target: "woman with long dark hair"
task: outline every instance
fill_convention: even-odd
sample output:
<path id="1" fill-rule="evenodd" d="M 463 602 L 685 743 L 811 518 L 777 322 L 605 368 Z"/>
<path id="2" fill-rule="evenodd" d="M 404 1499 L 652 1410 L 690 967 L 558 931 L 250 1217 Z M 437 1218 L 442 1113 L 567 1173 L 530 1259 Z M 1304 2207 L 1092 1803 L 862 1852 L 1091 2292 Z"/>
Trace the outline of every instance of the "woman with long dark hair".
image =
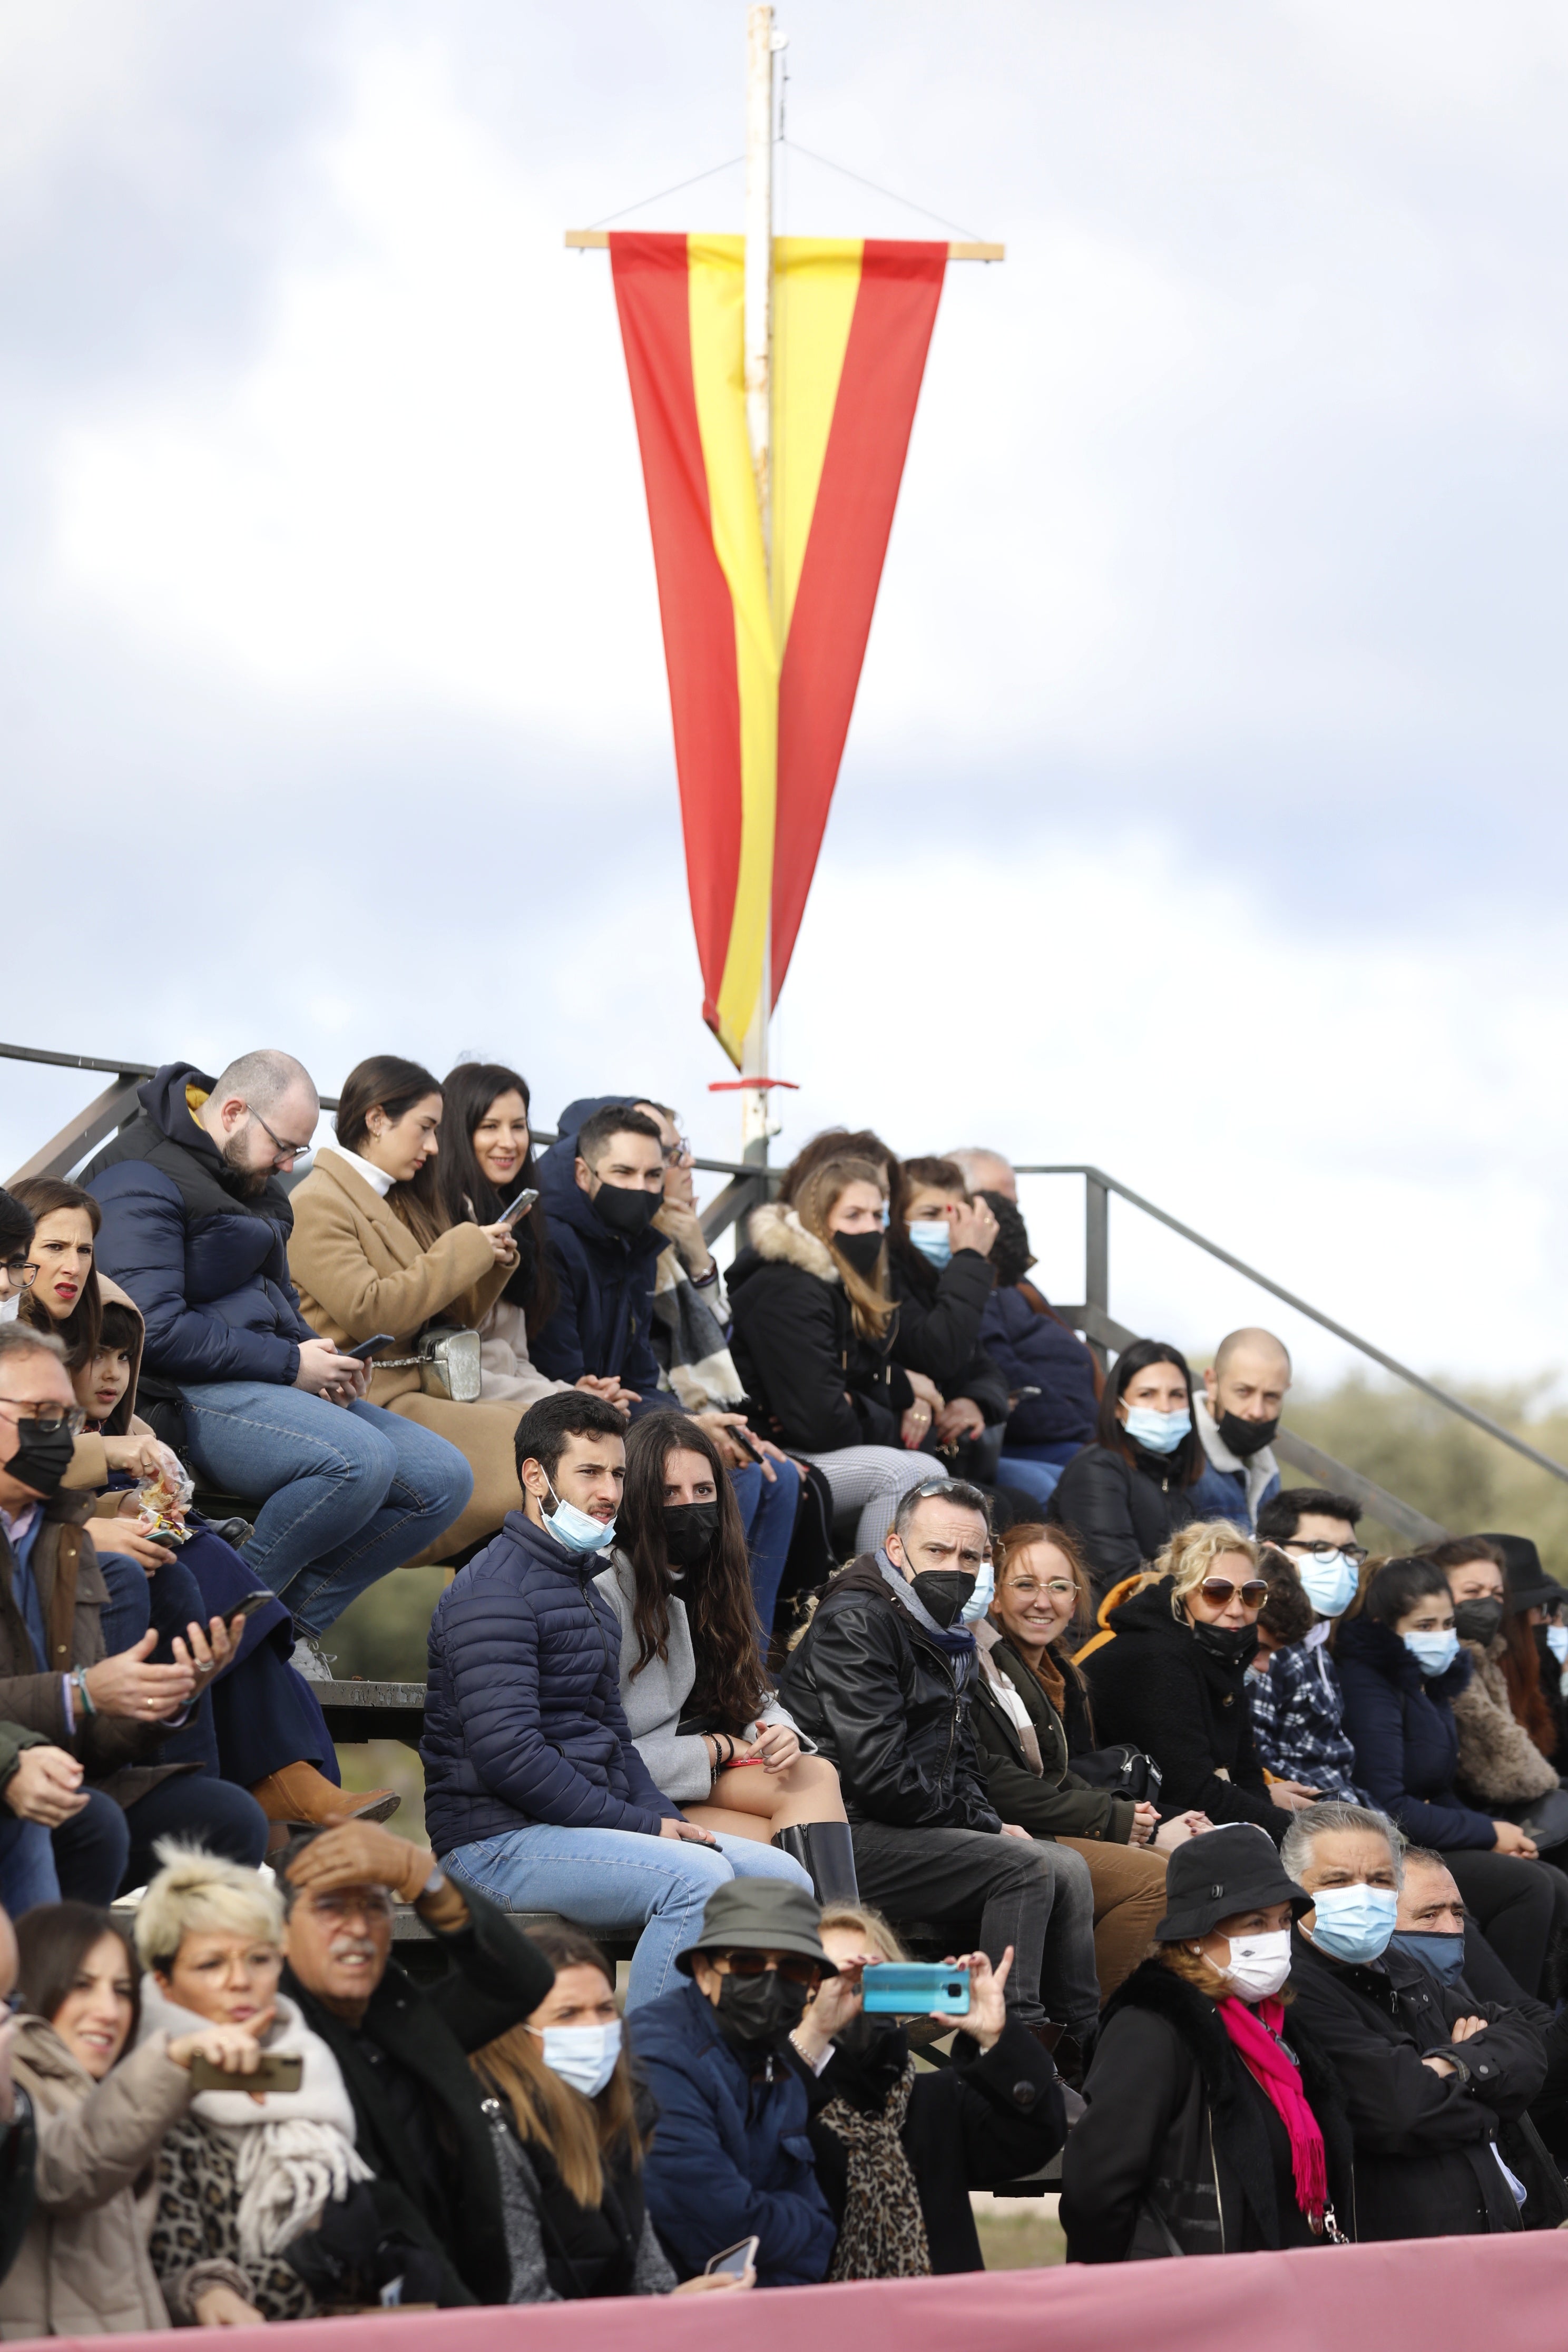
<path id="1" fill-rule="evenodd" d="M 1182 1351 L 1168 1342 L 1140 1339 L 1120 1355 L 1100 1402 L 1096 1440 L 1069 1461 L 1047 1506 L 1046 1518 L 1072 1530 L 1087 1561 L 1098 1597 L 1144 1570 L 1195 1516 L 1190 1493 L 1206 1462 L 1194 1422 L 1192 1374 Z"/>
<path id="2" fill-rule="evenodd" d="M 808 1870 L 821 1900 L 857 1900 L 852 1847 L 836 1769 L 826 1759 L 805 1752 L 794 1720 L 778 1702 L 762 1659 L 744 1531 L 731 1486 L 710 1435 L 688 1415 L 660 1412 L 634 1423 L 626 1439 L 626 1483 L 616 1517 L 622 1543 L 595 1584 L 620 1621 L 620 1691 L 634 1741 L 657 1784 L 692 1821 L 710 1832 L 777 1845 Z"/>
<path id="3" fill-rule="evenodd" d="M 423 1556 L 425 1560 L 447 1561 L 496 1532 L 508 1512 L 522 1507 L 511 1445 L 521 1406 L 427 1391 L 427 1371 L 418 1360 L 417 1342 L 431 1325 L 475 1333 L 521 1262 L 512 1226 L 500 1218 L 449 1214 L 436 1175 L 446 1109 L 440 1083 L 422 1065 L 384 1055 L 359 1064 L 345 1079 L 335 1120 L 336 1145 L 318 1150 L 311 1172 L 293 1192 L 289 1265 L 304 1317 L 320 1334 L 345 1349 L 385 1333 L 392 1342 L 371 1360 L 369 1401 L 443 1437 L 463 1454 L 474 1475 L 469 1504 Z"/>

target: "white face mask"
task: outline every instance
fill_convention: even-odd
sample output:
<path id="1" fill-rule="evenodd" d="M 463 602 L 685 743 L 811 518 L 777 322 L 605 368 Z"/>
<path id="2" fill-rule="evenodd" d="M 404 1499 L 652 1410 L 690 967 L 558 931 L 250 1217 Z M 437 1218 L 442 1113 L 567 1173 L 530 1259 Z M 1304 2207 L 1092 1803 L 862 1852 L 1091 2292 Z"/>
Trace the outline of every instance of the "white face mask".
<path id="1" fill-rule="evenodd" d="M 1551 1624 L 1546 1629 L 1546 1641 L 1551 1653 L 1560 1665 L 1568 1665 L 1568 1626 Z"/>
<path id="2" fill-rule="evenodd" d="M 548 2027 L 539 2031 L 545 2064 L 582 2095 L 591 2100 L 606 2086 L 614 2072 L 621 2048 L 622 2027 L 619 2019 L 610 2023 L 585 2027 Z"/>
<path id="3" fill-rule="evenodd" d="M 988 1611 L 994 1593 L 994 1570 L 989 1553 L 978 1570 L 974 1591 L 969 1601 L 964 1603 L 960 1612 L 960 1622 L 966 1625 L 977 1622 Z"/>
<path id="4" fill-rule="evenodd" d="M 1275 1932 L 1229 1938 L 1229 1964 L 1221 1970 L 1237 1996 L 1247 2002 L 1255 2002 L 1278 1993 L 1289 1976 L 1290 1965 L 1290 1937 L 1288 1929 Z"/>

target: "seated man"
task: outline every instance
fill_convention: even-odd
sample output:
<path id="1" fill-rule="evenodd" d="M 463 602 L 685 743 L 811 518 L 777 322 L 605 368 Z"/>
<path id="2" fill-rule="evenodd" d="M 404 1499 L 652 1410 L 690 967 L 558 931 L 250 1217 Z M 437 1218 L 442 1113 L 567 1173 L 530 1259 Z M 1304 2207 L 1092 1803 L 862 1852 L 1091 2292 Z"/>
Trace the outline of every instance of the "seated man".
<path id="1" fill-rule="evenodd" d="M 187 1774 L 161 1761 L 161 1740 L 232 1654 L 224 1621 L 188 1624 L 169 1664 L 151 1664 L 152 1633 L 116 1655 L 106 1656 L 100 1618 L 110 1597 L 90 1543 L 79 1530 L 92 1502 L 60 1492 L 80 1418 L 58 1337 L 19 1323 L 0 1324 L 0 1719 L 45 1737 L 51 1748 L 28 1750 L 16 1768 L 32 1786 L 28 1811 L 14 1817 L 50 1826 L 58 1893 L 100 1905 L 151 1874 L 155 1840 L 184 1834 L 244 1864 L 259 1864 L 268 1841 L 265 1819 L 247 1792 L 203 1773 Z"/>
<path id="2" fill-rule="evenodd" d="M 548 1324 L 530 1339 L 532 1360 L 549 1377 L 573 1382 L 588 1374 L 616 1377 L 630 1393 L 633 1416 L 656 1409 L 660 1369 L 649 1340 L 658 1256 L 672 1245 L 654 1223 L 663 1204 L 666 1166 L 659 1125 L 626 1097 L 606 1097 L 571 1104 L 562 1117 L 560 1136 L 539 1162 L 540 1186 L 549 1217 L 548 1244 L 559 1286 L 559 1303 Z"/>
<path id="3" fill-rule="evenodd" d="M 1328 1641 L 1335 1623 L 1357 1595 L 1359 1568 L 1368 1555 L 1354 1538 L 1359 1508 L 1351 1499 L 1310 1487 L 1283 1489 L 1260 1507 L 1258 1538 L 1290 1562 L 1314 1621 L 1304 1635 L 1276 1645 L 1268 1641 L 1270 1608 L 1266 1607 L 1258 1622 L 1266 1646 L 1246 1683 L 1254 1743 L 1258 1760 L 1275 1780 L 1321 1798 L 1370 1807 L 1371 1798 L 1354 1782 L 1355 1751 L 1342 1723 L 1343 1696 Z"/>
<path id="4" fill-rule="evenodd" d="M 50 1835 L 52 1828 L 81 1812 L 89 1800 L 81 1789 L 82 1767 L 64 1749 L 54 1746 L 44 1734 L 0 1720 L 0 1911 L 16 1916 L 37 1905 L 59 1899 Z"/>
<path id="5" fill-rule="evenodd" d="M 838 1971 L 821 1943 L 816 1897 L 792 1885 L 736 1880 L 715 1890 L 677 1967 L 690 1981 L 639 2010 L 630 2031 L 634 2058 L 658 2105 L 658 2122 L 644 2166 L 647 2209 L 668 2254 L 683 2279 L 699 2275 L 714 2254 L 754 2234 L 757 2284 L 763 2287 L 815 2283 L 825 2278 L 837 2231 L 806 2139 L 808 2100 L 802 2076 L 785 2055 L 787 2040 L 817 1985 Z"/>
<path id="6" fill-rule="evenodd" d="M 153 1425 L 215 1487 L 260 1506 L 244 1557 L 249 1569 L 286 1601 L 302 1635 L 317 1636 L 376 1579 L 419 1555 L 467 1505 L 473 1476 L 460 1452 L 441 1438 L 365 1401 L 365 1368 L 316 1336 L 300 1314 L 286 1258 L 293 1215 L 277 1176 L 309 1149 L 320 1107 L 310 1075 L 289 1055 L 263 1050 L 240 1056 L 214 1082 L 187 1064 L 167 1065 L 139 1089 L 142 1111 L 91 1162 L 83 1179 L 103 1211 L 96 1261 L 133 1299 L 146 1324 L 140 1392 Z"/>
<path id="7" fill-rule="evenodd" d="M 458 1574 L 437 1605 L 428 1639 L 429 1683 L 423 1743 L 426 1827 L 446 1868 L 510 1910 L 557 1910 L 593 1932 L 642 1928 L 628 1982 L 627 2009 L 664 1992 L 669 1969 L 714 1888 L 735 1874 L 785 1879 L 810 1891 L 809 1875 L 785 1853 L 743 1837 L 710 1838 L 657 1788 L 631 1738 L 619 1692 L 620 1626 L 590 1580 L 611 1540 L 625 1474 L 624 1418 L 602 1398 L 574 1389 L 543 1397 L 521 1417 L 515 1443 L 526 1510 L 509 1515 L 500 1535 Z"/>
<path id="8" fill-rule="evenodd" d="M 1500 2128 L 1520 2117 L 1542 2087 L 1547 2063 L 1540 2035 L 1517 2009 L 1476 1999 L 1465 1986 L 1438 1983 L 1419 1960 L 1391 1946 L 1397 1914 L 1401 1840 L 1385 1814 L 1345 1804 L 1324 1802 L 1294 1814 L 1280 1850 L 1287 1874 L 1318 1899 L 1293 1930 L 1291 1976 L 1298 2012 L 1337 2072 L 1355 2140 L 1355 2234 L 1359 2242 L 1518 2231 L 1523 2192 L 1499 2154 Z"/>
<path id="9" fill-rule="evenodd" d="M 932 1481 L 903 1496 L 883 1549 L 855 1561 L 831 1582 L 781 1679 L 781 1697 L 801 1729 L 837 1767 L 851 1829 L 861 1897 L 898 1920 L 980 1921 L 977 1943 L 996 1968 L 1010 1944 L 1016 1953 L 1005 1996 L 1023 2023 L 1045 2029 L 1048 2019 L 1086 2048 L 1096 2029 L 1100 1996 L 1092 1948 L 1092 1888 L 1088 1864 L 1068 1848 L 1035 1841 L 1021 1825 L 1003 1823 L 991 1803 L 970 1717 L 976 1671 L 975 1643 L 961 1614 L 991 1583 L 990 1531 L 983 1496 L 960 1480 Z"/>
<path id="10" fill-rule="evenodd" d="M 399 2184 L 428 2223 L 463 2281 L 480 2303 L 506 2303 L 510 2281 L 499 2178 L 482 2088 L 468 2065 L 468 2054 L 528 2017 L 551 1990 L 555 1970 L 523 1934 L 481 1897 L 461 1894 L 436 1865 L 433 1854 L 369 1822 L 353 1822 L 300 1836 L 284 1852 L 278 1874 L 285 1903 L 287 1964 L 279 1986 L 336 2056 L 354 2113 L 354 2146 L 377 2175 Z M 445 1952 L 448 1973 L 424 1990 L 390 1959 L 395 1902 L 410 1902 Z"/>
<path id="11" fill-rule="evenodd" d="M 1279 1493 L 1281 1479 L 1271 1444 L 1278 1431 L 1284 1398 L 1291 1384 L 1291 1362 L 1284 1342 L 1262 1328 L 1247 1328 L 1231 1332 L 1222 1340 L 1212 1367 L 1204 1373 L 1204 1393 L 1194 1398 L 1194 1421 L 1206 1455 L 1206 1467 L 1190 1492 L 1196 1517 L 1227 1520 L 1247 1532 L 1254 1531 L 1260 1508 Z"/>

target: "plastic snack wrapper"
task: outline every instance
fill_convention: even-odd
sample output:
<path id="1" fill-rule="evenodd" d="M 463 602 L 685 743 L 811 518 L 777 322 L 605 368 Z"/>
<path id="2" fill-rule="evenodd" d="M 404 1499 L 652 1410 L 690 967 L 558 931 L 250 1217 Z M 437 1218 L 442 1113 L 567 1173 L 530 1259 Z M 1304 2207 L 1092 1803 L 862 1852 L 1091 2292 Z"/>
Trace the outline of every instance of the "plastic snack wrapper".
<path id="1" fill-rule="evenodd" d="M 173 1467 L 166 1466 L 155 1475 L 145 1478 L 136 1491 L 141 1508 L 140 1531 L 146 1536 L 174 1546 L 182 1545 L 195 1532 L 184 1524 L 194 1490 L 194 1481 L 175 1461 Z"/>

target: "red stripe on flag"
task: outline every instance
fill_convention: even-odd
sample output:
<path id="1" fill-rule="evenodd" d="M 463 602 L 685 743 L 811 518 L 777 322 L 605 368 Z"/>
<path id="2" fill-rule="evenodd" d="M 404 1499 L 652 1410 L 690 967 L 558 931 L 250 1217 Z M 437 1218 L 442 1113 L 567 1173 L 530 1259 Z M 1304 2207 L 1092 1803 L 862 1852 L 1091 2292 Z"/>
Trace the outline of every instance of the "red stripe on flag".
<path id="1" fill-rule="evenodd" d="M 713 546 L 708 484 L 693 383 L 689 300 L 687 238 L 682 234 L 611 233 L 612 268 L 645 478 L 667 661 L 691 909 L 704 989 L 704 1018 L 714 1028 L 737 888 L 742 830 L 740 714 L 732 599 Z"/>
<path id="2" fill-rule="evenodd" d="M 780 686 L 778 801 L 773 906 L 773 998 L 782 987 L 806 902 L 852 712 L 947 259 L 946 244 L 868 240 L 784 661 Z"/>

